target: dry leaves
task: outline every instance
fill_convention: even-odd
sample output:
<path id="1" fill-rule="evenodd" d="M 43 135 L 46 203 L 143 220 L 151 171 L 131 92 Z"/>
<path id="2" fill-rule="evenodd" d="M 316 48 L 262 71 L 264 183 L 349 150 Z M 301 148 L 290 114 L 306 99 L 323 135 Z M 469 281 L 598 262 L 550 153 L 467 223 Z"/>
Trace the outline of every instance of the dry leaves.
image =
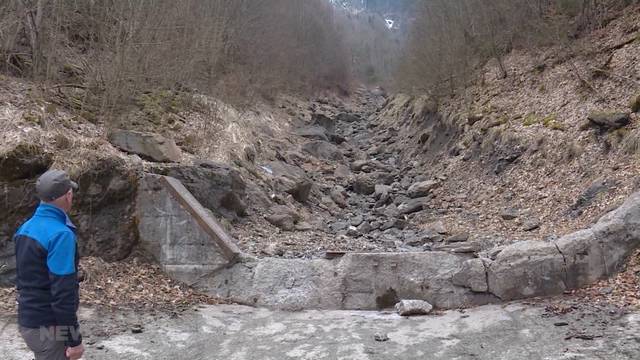
<path id="1" fill-rule="evenodd" d="M 155 264 L 139 261 L 138 258 L 129 259 L 122 262 L 108 263 L 98 258 L 89 257 L 82 259 L 81 264 L 85 279 L 81 284 L 80 301 L 86 305 L 145 310 L 153 309 L 170 311 L 175 309 L 196 304 L 219 304 L 219 300 L 197 292 L 190 288 L 171 279 Z"/>
<path id="2" fill-rule="evenodd" d="M 627 307 L 640 308 L 640 250 L 633 253 L 623 271 L 611 278 L 599 282 L 589 287 L 571 292 L 580 298 L 596 303 L 607 303 L 623 307 Z"/>
<path id="3" fill-rule="evenodd" d="M 108 263 L 98 258 L 88 257 L 81 260 L 81 266 L 85 279 L 80 285 L 80 300 L 82 305 L 108 308 L 112 309 L 155 310 L 163 312 L 170 312 L 198 304 L 220 304 L 220 300 L 200 293 L 171 279 L 160 269 L 158 265 L 140 261 L 136 258 L 114 263 Z M 0 289 L 0 313 L 10 314 L 16 312 L 16 292 L 14 288 Z"/>

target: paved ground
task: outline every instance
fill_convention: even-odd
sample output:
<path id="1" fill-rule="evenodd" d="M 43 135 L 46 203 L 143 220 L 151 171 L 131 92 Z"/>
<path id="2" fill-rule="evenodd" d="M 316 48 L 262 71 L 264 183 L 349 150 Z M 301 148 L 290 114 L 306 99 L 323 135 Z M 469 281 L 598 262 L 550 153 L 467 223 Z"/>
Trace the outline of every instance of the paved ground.
<path id="1" fill-rule="evenodd" d="M 491 305 L 464 311 L 451 311 L 423 317 L 403 318 L 389 312 L 313 311 L 286 313 L 233 305 L 205 306 L 179 314 L 154 316 L 150 314 L 114 313 L 104 314 L 87 308 L 81 311 L 82 325 L 87 336 L 87 359 L 300 359 L 552 359 L 640 359 L 640 313 L 623 314 L 614 309 L 587 307 L 564 308 L 570 313 L 559 315 L 554 311 L 549 311 L 548 304 L 531 305 L 514 303 L 509 305 Z M 0 348 L 3 359 L 31 359 L 16 333 L 15 319 L 5 316 L 0 336 Z M 143 333 L 133 334 L 130 329 L 140 323 L 144 328 Z M 376 341 L 376 335 L 389 340 Z"/>

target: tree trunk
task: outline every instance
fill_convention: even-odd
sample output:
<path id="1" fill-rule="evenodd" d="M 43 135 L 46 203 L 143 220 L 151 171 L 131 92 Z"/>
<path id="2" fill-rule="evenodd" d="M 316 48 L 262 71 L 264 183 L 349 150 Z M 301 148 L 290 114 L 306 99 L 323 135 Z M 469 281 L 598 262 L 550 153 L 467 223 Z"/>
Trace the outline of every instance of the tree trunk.
<path id="1" fill-rule="evenodd" d="M 32 64 L 32 74 L 35 78 L 39 75 L 40 71 L 42 55 L 41 46 L 41 33 L 42 19 L 45 3 L 46 0 L 37 0 L 34 8 L 33 4 L 27 4 L 27 0 L 18 0 L 18 5 L 19 13 L 22 14 L 23 18 L 24 27 L 28 37 L 31 50 Z"/>

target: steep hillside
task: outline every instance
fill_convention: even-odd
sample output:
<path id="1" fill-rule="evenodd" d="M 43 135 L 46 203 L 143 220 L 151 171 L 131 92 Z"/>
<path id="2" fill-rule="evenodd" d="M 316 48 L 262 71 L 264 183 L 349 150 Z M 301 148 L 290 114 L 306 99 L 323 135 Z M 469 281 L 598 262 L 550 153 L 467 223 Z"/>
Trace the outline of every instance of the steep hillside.
<path id="1" fill-rule="evenodd" d="M 420 225 L 438 219 L 473 236 L 487 236 L 499 241 L 518 239 L 542 239 L 557 236 L 573 229 L 584 227 L 615 207 L 631 192 L 637 189 L 638 154 L 637 105 L 640 88 L 640 35 L 638 26 L 640 12 L 636 6 L 627 9 L 622 17 L 614 20 L 604 28 L 572 43 L 570 47 L 545 48 L 534 51 L 515 51 L 504 59 L 510 76 L 502 80 L 496 63 L 489 63 L 484 69 L 484 83 L 470 86 L 460 95 L 452 96 L 432 105 L 434 114 L 426 117 L 421 113 L 425 97 L 396 96 L 379 115 L 381 123 L 400 134 L 392 148 L 401 152 L 410 174 L 441 180 L 442 187 L 434 192 L 433 213 L 418 216 L 414 221 Z M 601 120 L 619 120 L 619 123 L 605 123 Z"/>

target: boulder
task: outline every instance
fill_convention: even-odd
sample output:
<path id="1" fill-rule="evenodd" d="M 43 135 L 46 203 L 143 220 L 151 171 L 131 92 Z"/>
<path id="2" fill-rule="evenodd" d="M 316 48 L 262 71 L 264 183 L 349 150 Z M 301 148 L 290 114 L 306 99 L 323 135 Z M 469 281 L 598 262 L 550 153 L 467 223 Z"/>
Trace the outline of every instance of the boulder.
<path id="1" fill-rule="evenodd" d="M 436 221 L 426 226 L 426 229 L 429 230 L 436 232 L 436 233 L 444 235 L 448 233 L 443 221 Z"/>
<path id="2" fill-rule="evenodd" d="M 296 183 L 294 187 L 287 192 L 292 195 L 294 199 L 300 202 L 306 202 L 309 198 L 313 187 L 313 183 L 308 179 L 304 179 Z"/>
<path id="3" fill-rule="evenodd" d="M 338 134 L 329 134 L 329 139 L 331 142 L 336 144 L 339 145 L 347 141 L 347 140 L 345 137 Z"/>
<path id="4" fill-rule="evenodd" d="M 276 205 L 269 210 L 269 215 L 266 216 L 266 220 L 273 225 L 278 227 L 286 231 L 292 231 L 295 229 L 295 225 L 301 221 L 302 219 L 298 212 L 294 209 L 284 205 Z"/>
<path id="5" fill-rule="evenodd" d="M 398 210 L 401 215 L 405 215 L 417 212 L 423 210 L 425 205 L 431 198 L 426 197 L 421 198 L 417 198 L 408 200 L 404 202 L 398 206 Z"/>
<path id="6" fill-rule="evenodd" d="M 373 229 L 371 224 L 369 222 L 365 221 L 364 222 L 360 224 L 357 228 L 357 231 L 362 234 L 366 234 L 370 233 Z"/>
<path id="7" fill-rule="evenodd" d="M 447 238 L 446 241 L 448 243 L 453 243 L 464 242 L 468 241 L 470 236 L 468 233 L 464 232 L 460 233 L 457 233 Z"/>
<path id="8" fill-rule="evenodd" d="M 539 220 L 535 218 L 532 218 L 525 220 L 522 227 L 524 231 L 530 232 L 528 231 L 533 231 L 539 228 L 541 224 Z"/>
<path id="9" fill-rule="evenodd" d="M 325 129 L 327 133 L 331 134 L 335 133 L 335 120 L 332 119 L 323 114 L 317 113 L 313 113 L 311 117 L 312 117 L 312 123 Z"/>
<path id="10" fill-rule="evenodd" d="M 344 194 L 345 193 L 345 189 L 340 186 L 335 186 L 330 192 L 330 196 L 333 202 L 341 208 L 346 208 L 348 205 L 346 198 Z"/>
<path id="11" fill-rule="evenodd" d="M 364 195 L 372 195 L 375 191 L 376 180 L 374 177 L 367 174 L 361 174 L 357 175 L 353 184 L 353 189 L 356 193 Z"/>
<path id="12" fill-rule="evenodd" d="M 375 187 L 374 197 L 376 200 L 376 206 L 379 207 L 384 206 L 391 202 L 392 199 L 390 193 L 392 189 L 392 187 L 388 185 L 378 184 L 376 184 Z"/>
<path id="13" fill-rule="evenodd" d="M 79 175 L 71 174 L 72 178 L 80 185 L 80 190 L 74 197 L 74 206 L 69 217 L 78 228 L 78 250 L 82 256 L 96 256 L 108 261 L 119 261 L 130 255 L 138 240 L 134 216 L 135 197 L 137 192 L 137 174 L 121 160 L 116 158 L 106 158 L 92 161 L 90 167 L 81 171 Z M 15 269 L 14 248 L 12 238 L 18 227 L 32 215 L 39 201 L 35 195 L 35 184 L 36 176 L 28 179 L 16 180 L 8 183 L 0 184 L 0 197 L 12 206 L 0 207 L 0 216 L 3 220 L 0 224 L 0 285 L 11 285 L 14 279 Z"/>
<path id="14" fill-rule="evenodd" d="M 303 128 L 298 129 L 293 133 L 302 137 L 315 140 L 329 141 L 329 137 L 327 135 L 326 130 L 324 127 L 316 125 L 316 126 L 303 127 Z"/>
<path id="15" fill-rule="evenodd" d="M 591 124 L 598 127 L 602 130 L 613 130 L 621 128 L 629 124 L 631 119 L 629 113 L 613 112 L 593 112 L 588 115 L 588 119 Z"/>
<path id="16" fill-rule="evenodd" d="M 234 219 L 238 216 L 247 216 L 247 207 L 244 201 L 247 186 L 245 182 L 238 171 L 228 165 L 209 161 L 198 161 L 196 166 L 178 165 L 180 166 L 161 167 L 153 169 L 152 172 L 163 175 L 169 176 L 180 180 L 183 184 L 195 197 L 202 205 L 217 214 L 226 217 L 230 219 Z"/>
<path id="17" fill-rule="evenodd" d="M 422 300 L 402 300 L 395 305 L 395 309 L 399 315 L 404 316 L 427 315 L 432 311 L 433 307 L 430 303 Z"/>
<path id="18" fill-rule="evenodd" d="M 568 288 L 576 288 L 590 284 L 598 280 L 615 269 L 608 269 L 604 261 L 608 254 L 604 250 L 600 241 L 597 240 L 594 232 L 590 229 L 586 229 L 578 232 L 561 237 L 555 243 L 566 261 L 566 277 L 565 282 Z"/>
<path id="19" fill-rule="evenodd" d="M 433 190 L 439 186 L 439 183 L 436 181 L 430 180 L 415 183 L 409 187 L 408 191 L 408 195 L 413 198 L 423 197 L 429 195 L 431 192 Z"/>
<path id="20" fill-rule="evenodd" d="M 351 164 L 351 168 L 353 171 L 358 172 L 363 171 L 368 172 L 370 172 L 366 170 L 371 170 L 371 166 L 369 161 L 367 160 L 356 160 Z"/>
<path id="21" fill-rule="evenodd" d="M 420 235 L 423 240 L 423 242 L 443 242 L 444 240 L 444 236 L 430 228 L 428 228 L 421 231 L 420 230 Z"/>
<path id="22" fill-rule="evenodd" d="M 138 174 L 127 165 L 124 161 L 117 158 L 107 158 L 98 160 L 88 169 L 75 178 L 81 189 L 74 198 L 74 207 L 70 215 L 78 229 L 78 245 L 80 253 L 84 256 L 97 256 L 108 261 L 116 261 L 124 259 L 130 254 L 137 242 L 137 235 L 134 216 L 135 210 L 136 196 L 138 189 Z"/>
<path id="23" fill-rule="evenodd" d="M 374 188 L 375 198 L 378 199 L 386 197 L 388 197 L 390 192 L 391 192 L 392 188 L 391 186 L 382 184 L 376 184 Z"/>
<path id="24" fill-rule="evenodd" d="M 361 215 L 356 215 L 350 219 L 350 224 L 355 227 L 357 227 L 364 222 L 364 217 Z"/>
<path id="25" fill-rule="evenodd" d="M 126 130 L 115 130 L 109 136 L 110 143 L 121 150 L 126 152 L 136 154 L 151 161 L 160 162 L 179 162 L 181 159 L 181 150 L 172 139 L 168 139 L 160 135 L 155 133 Z"/>
<path id="26" fill-rule="evenodd" d="M 292 195 L 298 202 L 306 202 L 309 198 L 313 187 L 313 183 L 307 176 L 304 170 L 296 166 L 279 161 L 271 161 L 266 166 L 271 172 L 271 174 L 274 178 L 274 186 L 277 191 L 281 191 Z"/>
<path id="27" fill-rule="evenodd" d="M 352 122 L 358 122 L 362 120 L 358 115 L 351 113 L 341 113 L 336 116 L 336 120 L 339 121 L 351 123 Z"/>
<path id="28" fill-rule="evenodd" d="M 515 209 L 511 208 L 507 208 L 502 211 L 500 217 L 504 220 L 513 220 L 519 217 L 519 211 Z"/>
<path id="29" fill-rule="evenodd" d="M 0 181 L 12 181 L 33 178 L 43 173 L 49 168 L 52 163 L 52 158 L 50 154 L 44 152 L 41 146 L 27 143 L 21 143 L 4 153 L 0 155 Z"/>
<path id="30" fill-rule="evenodd" d="M 302 145 L 302 150 L 310 154 L 319 159 L 322 159 L 339 161 L 343 159 L 343 154 L 335 145 L 325 141 L 318 140 L 306 143 Z"/>
<path id="31" fill-rule="evenodd" d="M 351 172 L 347 166 L 342 164 L 338 164 L 335 169 L 334 173 L 334 177 L 339 179 L 343 179 L 348 178 L 351 174 Z"/>

